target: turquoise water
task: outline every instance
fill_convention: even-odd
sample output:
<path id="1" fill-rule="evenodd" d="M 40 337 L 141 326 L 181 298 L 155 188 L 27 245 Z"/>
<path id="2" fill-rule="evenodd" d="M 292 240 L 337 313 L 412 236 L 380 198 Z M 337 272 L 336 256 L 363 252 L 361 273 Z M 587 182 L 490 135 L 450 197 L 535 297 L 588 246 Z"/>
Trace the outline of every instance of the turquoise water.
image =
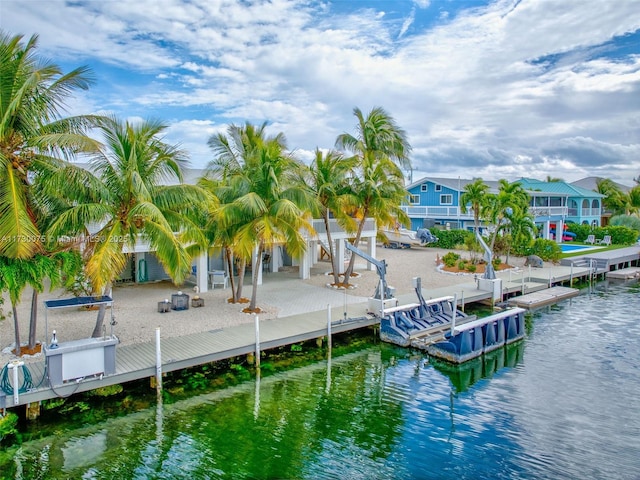
<path id="1" fill-rule="evenodd" d="M 560 246 L 563 253 L 574 252 L 584 250 L 584 251 L 588 251 L 594 249 L 594 247 L 592 247 L 581 245 L 573 245 L 565 243 L 561 243 Z"/>
<path id="2" fill-rule="evenodd" d="M 229 388 L 90 425 L 62 424 L 53 435 L 0 452 L 1 478 L 202 479 L 640 479 L 640 299 L 638 285 L 602 284 L 594 293 L 582 295 L 535 314 L 526 340 L 457 370 L 431 363 L 420 353 L 380 344 L 343 356 Z"/>

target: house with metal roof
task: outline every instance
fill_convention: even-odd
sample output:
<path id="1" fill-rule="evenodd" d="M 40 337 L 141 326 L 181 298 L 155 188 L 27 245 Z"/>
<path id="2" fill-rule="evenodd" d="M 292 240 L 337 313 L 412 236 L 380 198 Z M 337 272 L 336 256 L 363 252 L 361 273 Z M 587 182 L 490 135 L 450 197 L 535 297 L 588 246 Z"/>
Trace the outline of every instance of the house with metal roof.
<path id="1" fill-rule="evenodd" d="M 551 238 L 552 231 L 557 227 L 559 232 L 567 223 L 588 224 L 595 227 L 600 226 L 603 206 L 602 201 L 605 196 L 592 190 L 580 187 L 576 185 L 564 182 L 548 182 L 535 179 L 523 178 L 517 181 L 530 196 L 529 210 L 532 214 L 537 225 L 542 226 L 543 238 Z"/>
<path id="2" fill-rule="evenodd" d="M 603 194 L 564 182 L 547 182 L 533 179 L 523 178 L 515 182 L 521 184 L 530 197 L 530 211 L 544 238 L 553 238 L 555 229 L 563 230 L 566 223 L 590 224 L 596 226 L 600 225 Z M 409 199 L 403 208 L 411 220 L 410 229 L 415 230 L 424 227 L 473 229 L 473 212 L 468 208 L 466 213 L 461 210 L 460 199 L 467 184 L 472 183 L 475 179 L 425 177 L 407 186 Z M 499 186 L 498 181 L 485 181 L 490 193 L 497 193 Z"/>

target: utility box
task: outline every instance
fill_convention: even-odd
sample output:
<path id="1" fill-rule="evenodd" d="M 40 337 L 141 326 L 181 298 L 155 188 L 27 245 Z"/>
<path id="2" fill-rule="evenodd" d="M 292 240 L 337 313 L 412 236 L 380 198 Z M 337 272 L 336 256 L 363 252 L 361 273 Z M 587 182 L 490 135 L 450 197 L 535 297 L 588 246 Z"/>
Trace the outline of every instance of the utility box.
<path id="1" fill-rule="evenodd" d="M 478 287 L 480 290 L 492 292 L 492 298 L 494 302 L 498 302 L 502 301 L 502 280 L 498 278 L 496 279 L 490 279 L 478 278 Z"/>
<path id="2" fill-rule="evenodd" d="M 376 315 L 380 316 L 380 310 L 394 307 L 398 306 L 398 298 L 389 298 L 384 300 L 384 306 L 382 306 L 383 302 L 379 299 L 371 297 L 368 300 L 368 306 L 367 311 Z"/>
<path id="3" fill-rule="evenodd" d="M 91 376 L 115 374 L 116 369 L 115 360 L 115 348 L 118 342 L 117 337 L 102 337 L 98 338 L 89 338 L 59 343 L 57 347 L 53 348 L 45 346 L 44 350 L 50 383 L 52 386 L 61 385 L 69 381 Z"/>

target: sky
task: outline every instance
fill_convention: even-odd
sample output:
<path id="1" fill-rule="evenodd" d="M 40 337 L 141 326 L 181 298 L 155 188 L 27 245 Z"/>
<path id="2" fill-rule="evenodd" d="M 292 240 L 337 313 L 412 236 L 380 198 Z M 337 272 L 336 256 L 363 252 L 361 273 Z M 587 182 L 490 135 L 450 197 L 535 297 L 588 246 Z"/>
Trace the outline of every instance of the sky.
<path id="1" fill-rule="evenodd" d="M 189 154 L 192 168 L 204 168 L 213 157 L 206 140 L 233 125 L 268 123 L 268 134 L 284 133 L 289 149 L 308 164 L 316 148 L 329 151 L 340 133 L 356 133 L 355 107 L 366 114 L 374 107 L 383 107 L 406 133 L 412 148 L 413 171 L 407 173 L 408 180 L 426 177 L 505 179 L 557 177 L 570 182 L 589 176 L 605 177 L 629 186 L 640 173 L 640 0 L 362 0 L 344 1 L 280 0 L 112 0 L 76 1 L 0 0 L 0 29 L 10 35 L 39 36 L 38 52 L 68 71 L 84 65 L 91 68 L 97 82 L 87 91 L 75 94 L 68 104 L 68 114 L 109 113 L 124 119 L 160 119 L 168 125 L 165 141 L 182 146 Z"/>

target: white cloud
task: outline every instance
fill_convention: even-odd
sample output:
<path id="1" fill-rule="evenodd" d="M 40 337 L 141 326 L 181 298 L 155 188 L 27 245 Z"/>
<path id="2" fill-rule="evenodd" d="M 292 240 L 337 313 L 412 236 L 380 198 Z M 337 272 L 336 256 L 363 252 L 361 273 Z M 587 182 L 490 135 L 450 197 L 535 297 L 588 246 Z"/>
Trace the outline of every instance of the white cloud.
<path id="1" fill-rule="evenodd" d="M 74 108 L 117 109 L 125 116 L 151 114 L 172 120 L 171 135 L 190 149 L 194 163 L 206 163 L 209 153 L 205 142 L 211 132 L 229 122 L 266 121 L 286 134 L 290 147 L 307 156 L 317 147 L 331 148 L 337 134 L 354 129 L 353 107 L 366 111 L 378 104 L 388 110 L 408 133 L 413 146 L 416 170 L 443 176 L 456 169 L 468 176 L 559 176 L 570 180 L 608 170 L 618 180 L 640 175 L 638 149 L 640 142 L 640 49 L 636 43 L 617 53 L 612 38 L 632 34 L 640 28 L 640 1 L 604 2 L 569 0 L 524 1 L 500 0 L 464 11 L 456 11 L 457 4 L 416 0 L 407 12 L 382 12 L 375 1 L 334 4 L 283 0 L 249 2 L 197 0 L 166 0 L 79 2 L 3 0 L 2 28 L 28 34 L 38 32 L 46 55 L 75 65 L 87 63 L 100 66 L 99 83 Z M 109 71 L 103 65 L 118 65 L 127 75 Z"/>

